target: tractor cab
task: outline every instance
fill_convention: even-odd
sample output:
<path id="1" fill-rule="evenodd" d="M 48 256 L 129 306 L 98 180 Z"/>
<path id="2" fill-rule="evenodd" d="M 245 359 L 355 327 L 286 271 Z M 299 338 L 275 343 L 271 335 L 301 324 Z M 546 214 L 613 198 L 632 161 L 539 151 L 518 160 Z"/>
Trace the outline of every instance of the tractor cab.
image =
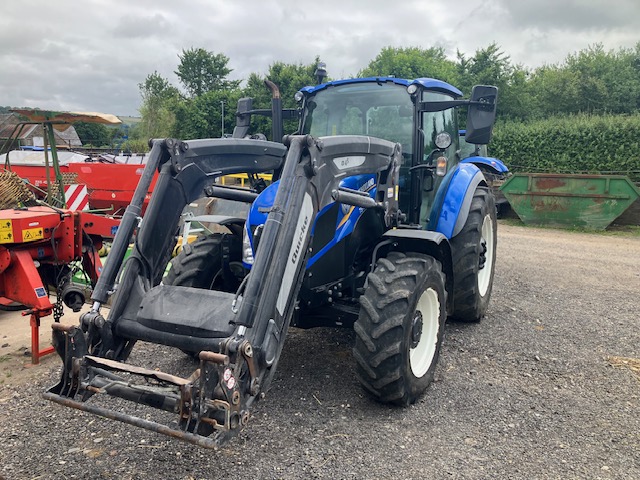
<path id="1" fill-rule="evenodd" d="M 380 138 L 401 144 L 403 161 L 400 171 L 399 190 L 399 208 L 406 216 L 408 223 L 430 230 L 436 230 L 436 223 L 431 215 L 441 183 L 447 184 L 460 161 L 458 127 L 458 121 L 455 108 L 468 102 L 457 100 L 463 95 L 458 89 L 443 81 L 426 78 L 411 80 L 392 78 L 361 78 L 331 82 L 316 86 L 303 88 L 296 94 L 302 109 L 300 132 L 318 137 L 340 135 L 363 135 Z M 492 99 L 485 99 L 486 103 L 495 102 L 496 90 L 488 92 Z M 466 143 L 475 143 L 477 139 L 472 138 Z"/>

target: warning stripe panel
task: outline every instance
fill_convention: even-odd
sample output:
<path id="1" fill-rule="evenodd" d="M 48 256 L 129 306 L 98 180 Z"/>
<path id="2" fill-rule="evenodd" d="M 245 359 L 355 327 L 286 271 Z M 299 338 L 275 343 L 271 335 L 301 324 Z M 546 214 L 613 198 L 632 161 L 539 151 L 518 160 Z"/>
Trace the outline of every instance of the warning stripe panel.
<path id="1" fill-rule="evenodd" d="M 86 185 L 76 184 L 71 185 L 67 185 L 64 187 L 65 193 L 65 198 L 68 208 L 73 211 L 82 210 L 89 210 L 89 201 L 87 187 Z"/>

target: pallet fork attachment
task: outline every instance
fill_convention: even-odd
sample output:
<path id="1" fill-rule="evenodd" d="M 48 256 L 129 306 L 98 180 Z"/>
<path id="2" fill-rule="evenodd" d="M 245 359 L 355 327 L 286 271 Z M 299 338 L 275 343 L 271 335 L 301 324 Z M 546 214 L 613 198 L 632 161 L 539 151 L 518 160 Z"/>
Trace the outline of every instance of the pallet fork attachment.
<path id="1" fill-rule="evenodd" d="M 397 224 L 398 173 L 402 157 L 399 144 L 365 136 L 342 136 L 315 138 L 307 135 L 285 137 L 285 145 L 265 141 L 238 139 L 154 142 L 150 169 L 159 167 L 161 172 L 141 227 L 137 232 L 131 259 L 123 268 L 121 255 L 103 274 L 94 292 L 92 310 L 83 316 L 79 326 L 54 326 L 54 345 L 64 364 L 61 381 L 43 395 L 48 400 L 181 439 L 206 448 L 216 448 L 247 424 L 253 402 L 264 397 L 275 372 L 302 283 L 315 217 L 320 210 L 335 200 L 376 211 L 389 229 Z M 162 284 L 160 280 L 173 245 L 183 206 L 198 198 L 217 176 L 240 172 L 258 173 L 283 167 L 278 191 L 264 228 L 252 268 L 243 290 L 235 294 Z M 138 340 L 166 345 L 198 353 L 200 364 L 188 379 L 124 363 Z M 177 428 L 89 404 L 92 396 L 107 394 L 178 415 Z M 378 189 L 375 200 L 338 187 L 343 177 L 376 173 Z M 138 222 L 123 220 L 112 249 L 128 244 Z M 100 308 L 115 289 L 114 303 L 106 320 L 100 313 Z M 132 204 L 130 218 L 137 219 L 138 206 Z M 139 189 L 146 190 L 144 172 Z M 115 279 L 121 269 L 121 281 L 116 285 Z"/>

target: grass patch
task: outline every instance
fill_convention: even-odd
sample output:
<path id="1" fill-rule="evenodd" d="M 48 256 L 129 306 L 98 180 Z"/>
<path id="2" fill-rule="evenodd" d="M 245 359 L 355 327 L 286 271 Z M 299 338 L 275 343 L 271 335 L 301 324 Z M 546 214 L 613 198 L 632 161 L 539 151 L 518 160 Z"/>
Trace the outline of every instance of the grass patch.
<path id="1" fill-rule="evenodd" d="M 628 369 L 635 373 L 640 379 L 640 359 L 634 358 L 615 356 L 608 356 L 607 359 L 612 366 L 618 368 L 623 368 Z"/>
<path id="2" fill-rule="evenodd" d="M 607 236 L 634 237 L 640 237 L 640 226 L 628 225 L 610 225 L 604 230 L 596 230 L 583 227 L 571 227 L 563 230 L 578 233 L 597 234 Z"/>
<path id="3" fill-rule="evenodd" d="M 514 218 L 511 217 L 507 218 L 502 218 L 498 220 L 498 224 L 502 224 L 510 226 L 514 226 L 525 227 L 527 226 L 518 218 L 516 217 Z"/>
<path id="4" fill-rule="evenodd" d="M 610 225 L 604 233 L 606 234 L 615 235 L 636 237 L 640 237 L 640 225 Z"/>

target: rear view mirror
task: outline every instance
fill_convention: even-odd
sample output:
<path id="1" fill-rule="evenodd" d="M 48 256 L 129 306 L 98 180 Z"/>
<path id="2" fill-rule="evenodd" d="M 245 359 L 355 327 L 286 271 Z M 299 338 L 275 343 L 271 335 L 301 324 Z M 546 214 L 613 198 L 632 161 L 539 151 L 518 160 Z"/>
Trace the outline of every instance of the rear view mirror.
<path id="1" fill-rule="evenodd" d="M 495 121 L 498 90 L 495 86 L 476 85 L 473 88 L 468 109 L 465 139 L 466 143 L 479 144 L 488 144 L 491 138 L 493 125 Z"/>

